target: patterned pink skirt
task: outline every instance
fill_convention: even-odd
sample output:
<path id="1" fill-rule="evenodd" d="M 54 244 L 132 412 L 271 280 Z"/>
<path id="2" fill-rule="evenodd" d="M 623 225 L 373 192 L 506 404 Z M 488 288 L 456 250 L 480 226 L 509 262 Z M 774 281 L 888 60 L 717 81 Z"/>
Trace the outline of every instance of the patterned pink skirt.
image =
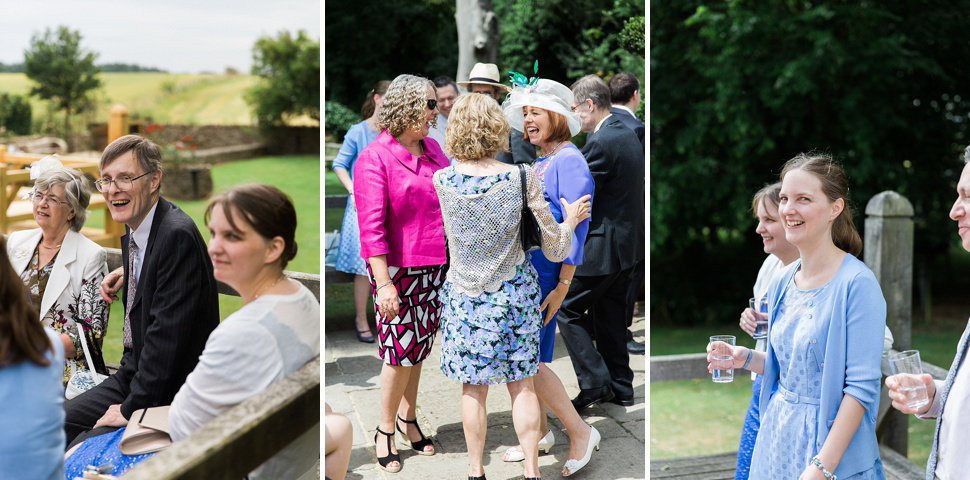
<path id="1" fill-rule="evenodd" d="M 417 267 L 388 267 L 390 276 L 401 300 L 400 312 L 395 318 L 389 319 L 382 316 L 376 302 L 374 306 L 377 313 L 378 347 L 380 357 L 385 363 L 396 366 L 413 366 L 424 360 L 430 352 L 439 326 L 441 304 L 439 289 L 444 280 L 446 269 L 442 265 Z M 377 297 L 376 283 L 369 263 L 367 271 L 375 301 Z"/>

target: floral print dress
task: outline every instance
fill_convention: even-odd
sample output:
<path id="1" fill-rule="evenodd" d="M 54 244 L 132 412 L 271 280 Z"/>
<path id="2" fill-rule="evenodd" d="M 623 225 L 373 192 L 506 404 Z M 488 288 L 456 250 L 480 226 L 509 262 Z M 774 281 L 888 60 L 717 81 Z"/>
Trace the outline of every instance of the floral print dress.
<path id="1" fill-rule="evenodd" d="M 516 266 L 516 275 L 494 292 L 486 291 L 475 297 L 457 291 L 446 278 L 441 291 L 442 304 L 441 327 L 442 337 L 441 370 L 445 376 L 466 383 L 480 385 L 500 384 L 524 379 L 537 374 L 539 363 L 539 333 L 542 323 L 539 309 L 540 293 L 536 271 L 528 261 Z M 498 182 L 508 180 L 516 171 L 487 176 L 468 176 L 447 168 L 441 183 L 455 187 L 458 193 L 468 195 L 483 193 Z"/>
<path id="2" fill-rule="evenodd" d="M 37 244 L 32 258 L 20 276 L 29 293 L 30 299 L 43 325 L 49 327 L 60 334 L 66 333 L 71 339 L 77 353 L 75 358 L 66 358 L 62 382 L 66 385 L 76 369 L 93 370 L 106 374 L 101 349 L 103 339 L 106 329 L 109 312 L 108 306 L 101 297 L 98 288 L 103 275 L 90 279 L 83 279 L 80 292 L 72 296 L 72 304 L 64 306 L 54 302 L 46 313 L 40 311 L 45 291 L 59 252 L 54 255 L 42 268 L 39 264 L 40 243 Z M 77 321 L 83 324 L 89 350 L 94 358 L 89 360 L 84 355 L 77 327 Z"/>

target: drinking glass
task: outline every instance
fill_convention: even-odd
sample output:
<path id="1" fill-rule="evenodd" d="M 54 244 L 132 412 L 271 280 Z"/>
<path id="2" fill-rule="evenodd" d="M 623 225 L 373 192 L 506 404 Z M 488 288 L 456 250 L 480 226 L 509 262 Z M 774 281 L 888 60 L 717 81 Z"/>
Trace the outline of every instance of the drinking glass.
<path id="1" fill-rule="evenodd" d="M 759 340 L 767 338 L 768 321 L 767 318 L 768 306 L 766 297 L 762 297 L 760 300 L 753 297 L 749 299 L 749 307 L 759 313 L 756 323 L 756 328 L 752 338 Z"/>
<path id="2" fill-rule="evenodd" d="M 733 360 L 733 349 L 736 343 L 736 336 L 728 335 L 719 335 L 709 337 L 712 344 L 713 363 L 715 367 L 712 371 L 712 380 L 716 383 L 723 383 L 732 382 L 734 377 Z M 723 366 L 725 364 L 730 367 L 726 369 L 720 369 L 716 368 L 720 364 Z"/>
<path id="3" fill-rule="evenodd" d="M 913 410 L 917 410 L 929 403 L 925 384 L 922 379 L 922 371 L 919 351 L 915 350 L 909 350 L 907 351 L 899 352 L 889 356 L 889 362 L 892 370 L 899 384 L 899 392 L 903 393 L 905 397 L 905 403 L 907 407 Z"/>

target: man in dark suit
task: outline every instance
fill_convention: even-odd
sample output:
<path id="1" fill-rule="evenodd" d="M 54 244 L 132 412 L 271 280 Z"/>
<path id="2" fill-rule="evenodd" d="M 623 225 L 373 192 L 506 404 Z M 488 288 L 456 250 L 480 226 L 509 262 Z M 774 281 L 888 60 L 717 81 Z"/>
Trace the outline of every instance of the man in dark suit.
<path id="1" fill-rule="evenodd" d="M 645 166 L 644 154 L 636 135 L 615 116 L 610 114 L 610 91 L 604 81 L 595 75 L 587 75 L 570 87 L 574 95 L 573 110 L 581 115 L 583 131 L 588 133 L 583 152 L 595 182 L 592 214 L 585 244 L 584 261 L 576 270 L 572 283 L 559 313 L 559 327 L 573 365 L 581 391 L 573 401 L 577 412 L 604 400 L 626 406 L 633 405 L 633 375 L 626 346 L 626 297 L 635 262 L 643 259 Z"/>
<path id="2" fill-rule="evenodd" d="M 635 132 L 645 152 L 645 126 L 634 113 L 640 105 L 640 82 L 634 74 L 626 72 L 622 72 L 613 76 L 608 83 L 612 104 L 610 113 L 616 116 L 627 126 Z M 645 271 L 645 261 L 640 261 L 635 267 L 627 297 L 627 327 L 631 326 L 634 313 L 636 299 L 645 293 L 642 288 Z M 633 339 L 632 333 L 627 330 L 627 349 L 632 354 L 645 354 L 645 345 Z"/>
<path id="3" fill-rule="evenodd" d="M 611 103 L 610 113 L 614 115 L 636 134 L 645 152 L 645 126 L 635 114 L 641 100 L 639 79 L 633 74 L 626 72 L 619 72 L 611 78 L 608 85 L 610 91 Z"/>
<path id="4" fill-rule="evenodd" d="M 68 444 L 75 444 L 88 437 L 111 431 L 127 424 L 128 419 L 136 409 L 170 404 L 188 374 L 195 368 L 209 335 L 219 322 L 216 282 L 205 242 L 192 219 L 177 207 L 160 197 L 161 155 L 157 146 L 141 136 L 127 135 L 112 142 L 103 152 L 100 163 L 101 177 L 95 185 L 102 192 L 114 221 L 125 224 L 127 233 L 122 239 L 123 267 L 108 274 L 101 284 L 102 296 L 110 303 L 117 298 L 116 293 L 124 284 L 123 355 L 119 370 L 93 389 L 65 402 L 65 430 Z"/>

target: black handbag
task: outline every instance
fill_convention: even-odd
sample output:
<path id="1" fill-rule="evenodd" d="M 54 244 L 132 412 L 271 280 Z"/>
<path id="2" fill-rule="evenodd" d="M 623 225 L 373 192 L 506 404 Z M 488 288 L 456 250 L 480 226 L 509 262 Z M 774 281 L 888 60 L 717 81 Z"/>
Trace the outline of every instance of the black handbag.
<path id="1" fill-rule="evenodd" d="M 522 164 L 518 165 L 521 183 L 522 208 L 520 227 L 520 235 L 522 246 L 524 252 L 529 252 L 540 248 L 541 244 L 541 239 L 538 227 L 538 223 L 534 216 L 533 212 L 528 207 L 528 201 L 526 191 L 526 177 L 525 168 Z"/>

